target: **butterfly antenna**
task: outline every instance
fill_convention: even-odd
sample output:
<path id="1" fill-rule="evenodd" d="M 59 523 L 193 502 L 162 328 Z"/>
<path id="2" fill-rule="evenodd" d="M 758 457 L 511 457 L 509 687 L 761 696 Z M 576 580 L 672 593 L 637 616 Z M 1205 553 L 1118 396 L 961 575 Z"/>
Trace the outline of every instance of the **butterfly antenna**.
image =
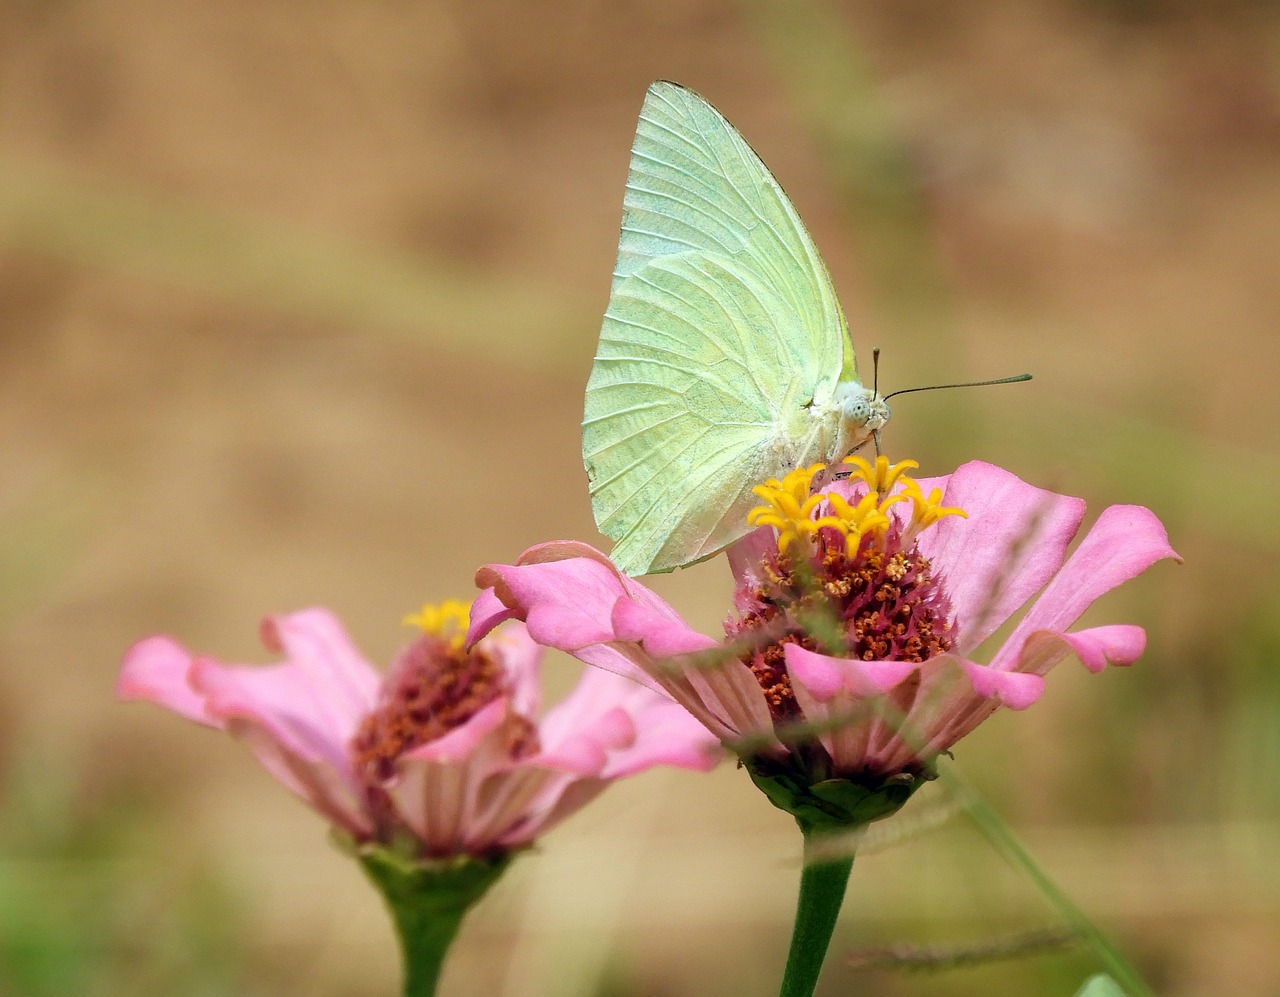
<path id="1" fill-rule="evenodd" d="M 878 394 L 878 373 L 880 354 L 881 351 L 879 347 L 873 347 L 873 396 Z M 872 432 L 877 458 L 881 457 L 881 447 L 880 430 L 878 429 Z"/>
<path id="2" fill-rule="evenodd" d="M 1033 378 L 1029 372 L 1019 375 L 997 379 L 974 382 L 967 382 L 902 389 L 885 396 L 886 401 L 891 398 L 902 394 L 922 391 L 1003 384 L 1029 381 Z"/>

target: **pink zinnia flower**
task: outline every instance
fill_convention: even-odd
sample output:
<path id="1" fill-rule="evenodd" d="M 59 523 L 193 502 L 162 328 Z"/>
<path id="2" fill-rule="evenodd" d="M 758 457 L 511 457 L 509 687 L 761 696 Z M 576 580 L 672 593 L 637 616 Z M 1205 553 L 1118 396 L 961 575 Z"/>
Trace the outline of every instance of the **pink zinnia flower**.
<path id="1" fill-rule="evenodd" d="M 119 698 L 151 700 L 201 724 L 229 731 L 246 741 L 261 763 L 285 786 L 360 844 L 394 845 L 422 859 L 488 855 L 520 848 L 593 798 L 613 780 L 661 764 L 704 770 L 715 764 L 715 739 L 666 697 L 619 677 L 589 668 L 571 695 L 539 720 L 538 670 L 542 652 L 518 622 L 465 649 L 466 604 L 448 603 L 409 619 L 424 630 L 399 656 L 384 678 L 363 658 L 334 614 L 319 608 L 264 620 L 262 640 L 285 660 L 268 667 L 228 665 L 189 652 L 167 635 L 145 638 L 126 652 L 116 690 Z"/>
<path id="2" fill-rule="evenodd" d="M 851 476 L 815 493 L 810 484 L 823 467 L 804 468 L 756 490 L 766 503 L 751 514 L 756 530 L 728 552 L 737 585 L 724 641 L 696 633 L 659 596 L 618 571 L 604 555 L 584 544 L 562 543 L 532 547 L 513 565 L 489 565 L 478 572 L 477 584 L 486 590 L 477 601 L 469 639 L 482 638 L 499 620 L 525 619 L 532 639 L 666 692 L 741 756 L 773 801 L 789 809 L 815 802 L 808 790 L 841 779 L 875 793 L 891 790 L 865 819 L 891 812 L 932 771 L 936 758 L 1000 707 L 1027 708 L 1041 696 L 1047 671 L 1071 653 L 1092 671 L 1136 661 L 1145 646 L 1145 631 L 1131 624 L 1067 630 L 1098 597 L 1165 557 L 1176 557 L 1157 518 L 1143 507 L 1116 505 L 1105 510 L 1069 558 L 1066 552 L 1085 515 L 1083 501 L 1035 488 L 995 465 L 967 463 L 950 476 L 914 481 L 904 473 L 916 464 L 850 459 Z M 1012 633 L 980 664 L 974 651 L 1039 591 Z M 865 798 L 860 792 L 832 803 L 844 817 Z"/>

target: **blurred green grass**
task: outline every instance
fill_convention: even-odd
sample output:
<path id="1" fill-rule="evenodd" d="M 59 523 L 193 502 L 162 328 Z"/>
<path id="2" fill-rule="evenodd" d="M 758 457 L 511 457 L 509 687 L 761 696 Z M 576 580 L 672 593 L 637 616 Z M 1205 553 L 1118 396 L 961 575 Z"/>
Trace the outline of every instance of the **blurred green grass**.
<path id="1" fill-rule="evenodd" d="M 17 727 L 21 749 L 7 757 L 0 797 L 0 975 L 6 993 L 34 997 L 140 993 L 243 994 L 249 944 L 239 903 L 209 858 L 185 853 L 156 832 L 163 826 L 161 806 L 137 794 L 146 786 L 126 783 L 108 787 L 87 785 L 89 767 L 51 739 Z"/>

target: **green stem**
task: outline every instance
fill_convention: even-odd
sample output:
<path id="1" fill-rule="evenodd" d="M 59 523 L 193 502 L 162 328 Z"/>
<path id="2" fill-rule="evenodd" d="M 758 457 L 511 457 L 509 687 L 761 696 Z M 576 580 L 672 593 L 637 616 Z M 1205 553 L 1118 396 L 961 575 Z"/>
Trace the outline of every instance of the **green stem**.
<path id="1" fill-rule="evenodd" d="M 834 849 L 831 837 L 802 827 L 804 838 L 804 861 L 792 938 L 779 997 L 810 997 L 814 993 L 842 903 L 855 855 L 846 840 Z"/>
<path id="2" fill-rule="evenodd" d="M 460 857 L 452 860 L 416 862 L 383 848 L 369 848 L 359 852 L 358 857 L 366 873 L 381 893 L 391 913 L 400 943 L 404 973 L 403 997 L 434 997 L 445 958 L 467 912 L 499 877 L 512 858 L 510 853 L 493 858 Z"/>

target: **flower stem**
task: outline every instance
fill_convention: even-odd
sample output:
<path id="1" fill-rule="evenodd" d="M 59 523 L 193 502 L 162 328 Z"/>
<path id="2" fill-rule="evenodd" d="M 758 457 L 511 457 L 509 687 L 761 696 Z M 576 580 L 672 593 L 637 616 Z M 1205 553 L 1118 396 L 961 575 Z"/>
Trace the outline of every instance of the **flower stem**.
<path id="1" fill-rule="evenodd" d="M 835 842 L 829 834 L 821 834 L 802 826 L 804 837 L 804 857 L 796 915 L 789 952 L 779 997 L 811 997 L 815 989 L 843 900 L 854 857 L 851 844 L 847 841 Z"/>
<path id="2" fill-rule="evenodd" d="M 391 913 L 400 943 L 404 972 L 403 997 L 434 997 L 445 957 L 467 911 L 499 877 L 513 857 L 508 853 L 489 859 L 463 856 L 453 860 L 415 862 L 384 848 L 367 848 L 359 852 L 358 857 L 366 873 L 381 893 Z"/>

